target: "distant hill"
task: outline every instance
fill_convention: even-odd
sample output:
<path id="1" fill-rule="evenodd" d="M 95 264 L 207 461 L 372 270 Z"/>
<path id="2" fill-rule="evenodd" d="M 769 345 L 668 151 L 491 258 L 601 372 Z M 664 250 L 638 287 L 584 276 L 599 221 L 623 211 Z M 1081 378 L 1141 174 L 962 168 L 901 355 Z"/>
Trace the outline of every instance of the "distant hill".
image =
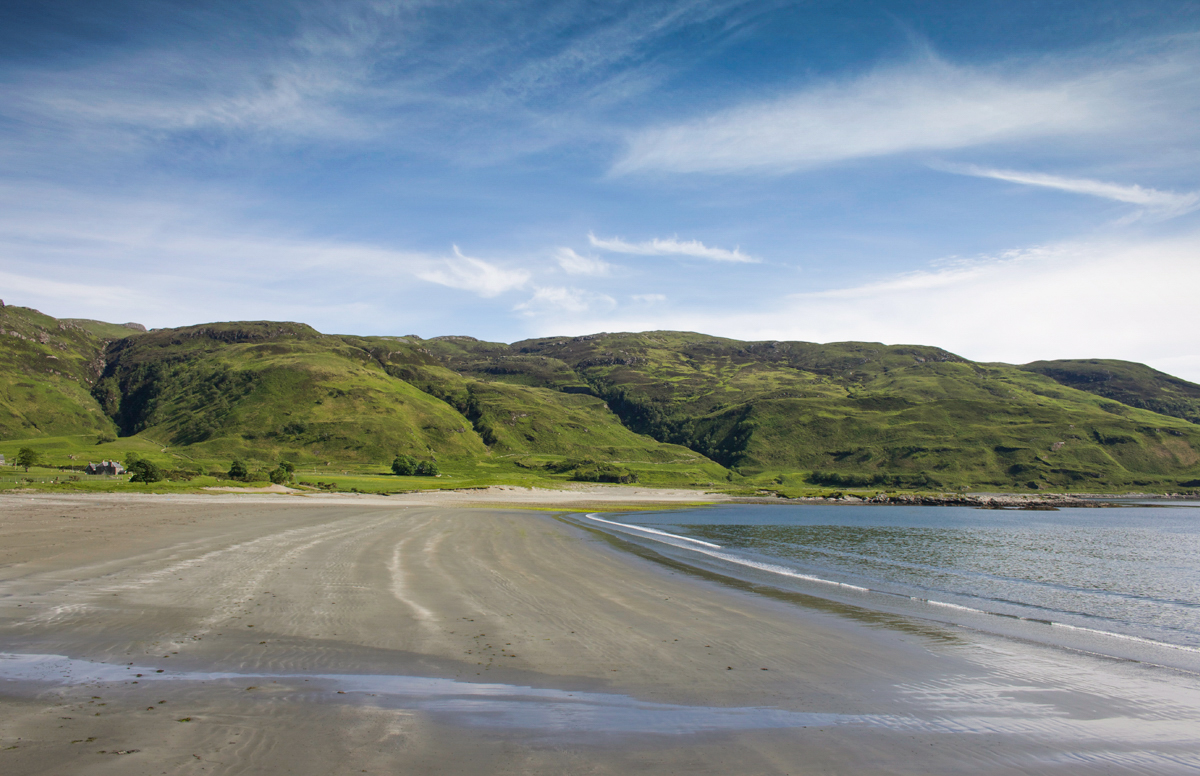
<path id="1" fill-rule="evenodd" d="M 854 487 L 935 487 L 968 484 L 974 486 L 1079 488 L 1149 484 L 1163 477 L 1192 481 L 1200 460 L 1200 426 L 1109 400 L 1012 366 L 974 363 L 937 347 L 858 343 L 744 342 L 678 331 L 529 340 L 504 346 L 455 338 L 428 341 L 429 349 L 456 371 L 496 381 L 566 385 L 573 376 L 608 403 L 628 427 L 659 439 L 684 445 L 746 475 Z"/>
<path id="2" fill-rule="evenodd" d="M 5 440 L 69 434 L 138 436 L 198 459 L 388 462 L 398 452 L 490 466 L 561 469 L 589 461 L 611 466 L 663 464 L 683 467 L 696 482 L 721 478 L 780 489 L 802 485 L 874 489 L 1037 488 L 1092 490 L 1175 487 L 1200 480 L 1200 387 L 1128 361 L 1055 361 L 1016 366 L 975 363 L 937 347 L 872 343 L 745 342 L 686 332 L 603 334 L 493 344 L 468 337 L 366 337 L 325 335 L 299 322 L 218 323 L 144 332 L 101 322 L 57 320 L 25 308 L 0 309 L 0 434 Z"/>
<path id="3" fill-rule="evenodd" d="M 102 339 L 114 340 L 123 338 L 137 332 L 147 332 L 146 327 L 142 324 L 130 322 L 121 324 L 116 324 L 88 319 L 59 319 L 63 322 L 83 329 Z"/>
<path id="4" fill-rule="evenodd" d="M 1200 386 L 1161 372 L 1139 363 L 1105 359 L 1061 360 L 1032 362 L 1019 368 L 1044 375 L 1064 385 L 1129 405 L 1184 419 L 1194 423 L 1200 423 Z"/>

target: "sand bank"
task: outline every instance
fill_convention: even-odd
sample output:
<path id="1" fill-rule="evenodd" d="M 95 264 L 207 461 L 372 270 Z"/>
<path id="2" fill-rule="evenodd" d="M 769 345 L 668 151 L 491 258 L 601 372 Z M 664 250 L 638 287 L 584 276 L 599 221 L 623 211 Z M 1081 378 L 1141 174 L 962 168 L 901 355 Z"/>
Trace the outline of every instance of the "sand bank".
<path id="1" fill-rule="evenodd" d="M 541 513 L 460 508 L 480 497 L 415 494 L 410 504 L 397 497 L 0 497 L 0 653 L 70 658 L 0 658 L 0 718 L 0 773 L 119 773 L 1056 773 L 1193 772 L 1200 762 L 1194 731 L 1200 727 L 1200 686 L 1193 676 L 989 637 L 900 618 L 772 600 L 624 552 L 614 541 Z M 598 493 L 584 491 L 579 503 L 594 503 Z M 513 498 L 543 498 L 517 489 Z"/>

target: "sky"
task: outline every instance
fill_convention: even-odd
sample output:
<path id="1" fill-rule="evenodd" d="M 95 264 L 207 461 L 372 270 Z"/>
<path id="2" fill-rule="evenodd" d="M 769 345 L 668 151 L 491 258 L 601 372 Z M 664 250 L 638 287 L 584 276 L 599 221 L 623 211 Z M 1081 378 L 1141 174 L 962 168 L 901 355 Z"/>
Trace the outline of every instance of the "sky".
<path id="1" fill-rule="evenodd" d="M 1200 381 L 1200 4 L 1171 0 L 974 0 L 580 2 L 392 0 L 287 1 L 42 0 L 0 8 L 0 299 L 55 315 L 169 327 L 221 320 L 296 320 L 328 333 L 435 336 L 455 333 L 495 341 L 610 331 L 686 330 L 737 338 L 937 345 L 974 360 L 1016 363 L 1055 358 L 1121 358 Z"/>

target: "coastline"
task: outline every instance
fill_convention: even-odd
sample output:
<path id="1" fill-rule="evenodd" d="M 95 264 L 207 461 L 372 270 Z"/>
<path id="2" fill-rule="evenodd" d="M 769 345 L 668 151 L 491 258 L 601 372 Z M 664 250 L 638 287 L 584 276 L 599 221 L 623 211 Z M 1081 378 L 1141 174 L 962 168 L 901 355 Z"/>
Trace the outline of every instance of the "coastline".
<path id="1" fill-rule="evenodd" d="M 1116 763 L 1141 761 L 1150 772 L 1188 771 L 1200 763 L 1191 732 L 1200 720 L 1200 684 L 1190 675 L 1047 648 L 838 604 L 773 599 L 652 563 L 546 513 L 480 507 L 479 494 L 459 494 L 452 503 L 404 503 L 396 496 L 3 497 L 0 503 L 0 653 L 67 655 L 75 679 L 65 683 L 12 678 L 18 661 L 0 659 L 0 741 L 0 765 L 6 773 L 232 771 L 322 773 L 458 771 L 774 773 L 1113 772 Z M 82 679 L 103 666 L 154 675 L 136 679 Z M 512 494 L 514 506 L 553 507 L 550 493 Z M 622 498 L 600 491 L 573 493 L 577 504 Z M 405 676 L 460 684 L 416 685 Z"/>

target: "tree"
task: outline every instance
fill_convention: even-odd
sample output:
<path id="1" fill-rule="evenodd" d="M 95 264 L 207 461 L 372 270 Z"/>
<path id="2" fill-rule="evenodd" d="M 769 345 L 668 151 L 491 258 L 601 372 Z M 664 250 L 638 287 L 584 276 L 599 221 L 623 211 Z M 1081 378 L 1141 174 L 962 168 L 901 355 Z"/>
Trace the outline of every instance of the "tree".
<path id="1" fill-rule="evenodd" d="M 29 447 L 21 447 L 14 462 L 15 466 L 22 466 L 27 473 L 31 466 L 37 466 L 41 461 L 41 457 L 39 452 Z"/>
<path id="2" fill-rule="evenodd" d="M 411 456 L 404 454 L 398 454 L 392 463 L 391 467 L 394 474 L 401 476 L 411 476 L 418 473 L 418 462 Z"/>
<path id="3" fill-rule="evenodd" d="M 273 484 L 283 484 L 289 482 L 293 479 L 295 467 L 290 461 L 281 461 L 275 469 L 268 473 L 268 477 Z"/>
<path id="4" fill-rule="evenodd" d="M 149 483 L 158 482 L 164 479 L 164 475 L 161 469 L 154 462 L 140 458 L 130 464 L 129 469 L 132 473 L 131 482 L 138 482 Z"/>
<path id="5" fill-rule="evenodd" d="M 235 459 L 231 462 L 231 466 L 228 473 L 228 477 L 233 480 L 244 481 L 249 481 L 249 471 L 244 461 L 240 459 Z"/>
<path id="6" fill-rule="evenodd" d="M 438 467 L 436 461 L 420 461 L 416 466 L 415 474 L 419 476 L 438 476 L 440 472 Z"/>

